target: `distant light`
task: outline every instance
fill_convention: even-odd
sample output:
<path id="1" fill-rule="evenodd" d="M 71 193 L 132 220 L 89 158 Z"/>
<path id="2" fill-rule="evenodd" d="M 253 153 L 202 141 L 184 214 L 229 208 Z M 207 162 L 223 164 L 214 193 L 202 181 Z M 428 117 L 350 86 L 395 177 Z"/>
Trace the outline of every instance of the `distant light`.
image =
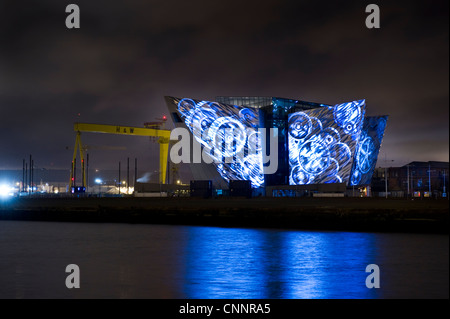
<path id="1" fill-rule="evenodd" d="M 13 188 L 8 185 L 4 184 L 1 184 L 0 187 L 0 197 L 4 197 L 13 196 Z"/>
<path id="2" fill-rule="evenodd" d="M 182 182 L 179 180 L 177 180 L 177 184 L 180 184 Z"/>
<path id="3" fill-rule="evenodd" d="M 101 184 L 102 183 L 102 179 L 98 178 L 96 178 L 95 181 L 96 184 Z"/>
<path id="4" fill-rule="evenodd" d="M 1 186 L 0 184 L 0 196 L 2 196 L 3 197 L 8 195 L 9 191 L 9 187 L 6 185 L 2 184 Z"/>
<path id="5" fill-rule="evenodd" d="M 168 119 L 167 118 L 164 114 L 163 119 L 164 120 Z"/>

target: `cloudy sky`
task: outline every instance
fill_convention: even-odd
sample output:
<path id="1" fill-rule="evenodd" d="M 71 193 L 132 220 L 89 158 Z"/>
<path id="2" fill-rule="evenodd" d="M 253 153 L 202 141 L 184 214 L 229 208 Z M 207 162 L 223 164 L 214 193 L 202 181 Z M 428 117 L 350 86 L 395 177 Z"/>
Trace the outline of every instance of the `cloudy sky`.
<path id="1" fill-rule="evenodd" d="M 138 126 L 167 114 L 163 96 L 167 95 L 212 100 L 217 96 L 276 96 L 330 104 L 366 99 L 368 115 L 390 115 L 380 155 L 398 167 L 410 161 L 449 161 L 449 46 L 448 1 L 377 1 L 381 12 L 381 29 L 366 29 L 366 6 L 374 1 L 252 1 L 243 0 L 211 1 L 195 0 L 185 1 L 163 0 L 138 1 L 75 0 L 68 2 L 54 0 L 26 1 L 1 0 L 0 8 L 0 168 L 22 168 L 22 160 L 32 154 L 36 166 L 42 168 L 69 168 L 75 140 L 73 122 L 115 124 Z M 127 158 L 138 158 L 141 166 L 150 171 L 158 168 L 158 146 L 145 138 L 91 134 L 85 133 L 82 142 L 91 148 L 92 167 L 111 168 Z M 66 5 L 76 3 L 81 11 L 81 29 L 66 29 Z"/>

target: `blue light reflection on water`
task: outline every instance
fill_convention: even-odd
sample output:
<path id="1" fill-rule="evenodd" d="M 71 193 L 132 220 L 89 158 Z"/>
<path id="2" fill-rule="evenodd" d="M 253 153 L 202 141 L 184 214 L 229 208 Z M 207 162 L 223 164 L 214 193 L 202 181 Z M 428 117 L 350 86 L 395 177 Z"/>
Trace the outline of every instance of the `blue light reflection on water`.
<path id="1" fill-rule="evenodd" d="M 287 299 L 308 298 L 449 298 L 449 236 L 439 234 L 375 233 L 278 230 L 132 224 L 40 222 L 24 221 L 0 221 L 0 298 L 232 298 L 283 298 Z M 74 262 L 81 267 L 81 289 L 67 289 L 64 284 L 66 279 L 65 266 Z M 378 264 L 381 274 L 381 289 L 369 289 L 365 287 L 366 272 L 365 267 L 370 263 Z"/>
<path id="2" fill-rule="evenodd" d="M 275 298 L 291 299 L 306 298 L 376 298 L 376 289 L 368 289 L 365 285 L 365 267 L 374 261 L 376 254 L 374 247 L 375 235 L 367 233 L 284 231 L 268 230 L 192 227 L 189 231 L 189 236 L 186 251 L 184 294 L 188 298 Z"/>

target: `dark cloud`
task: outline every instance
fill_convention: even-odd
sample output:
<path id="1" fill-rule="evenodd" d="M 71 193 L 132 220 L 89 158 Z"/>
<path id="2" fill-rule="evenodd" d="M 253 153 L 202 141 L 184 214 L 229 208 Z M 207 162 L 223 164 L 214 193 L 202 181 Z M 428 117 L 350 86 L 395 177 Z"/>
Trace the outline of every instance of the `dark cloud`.
<path id="1" fill-rule="evenodd" d="M 246 95 L 279 96 L 332 104 L 362 98 L 366 98 L 368 115 L 390 114 L 388 127 L 381 151 L 401 165 L 410 160 L 448 160 L 448 1 L 378 1 L 381 11 L 381 29 L 370 30 L 365 27 L 365 1 L 330 1 L 325 3 L 316 1 L 142 1 L 134 0 L 123 2 L 76 0 L 81 10 L 81 30 L 70 30 L 65 27 L 65 4 L 54 0 L 38 1 L 1 1 L 0 6 L 0 139 L 1 145 L 0 168 L 21 166 L 22 159 L 32 152 L 42 165 L 65 168 L 71 159 L 70 149 L 74 141 L 73 123 L 78 121 L 142 126 L 143 122 L 154 120 L 166 111 L 163 95 L 211 99 L 219 95 Z M 101 165 L 112 167 L 124 156 L 140 157 L 150 170 L 158 167 L 157 147 L 147 140 L 115 136 L 86 135 L 86 143 L 125 145 L 127 152 L 93 152 Z"/>

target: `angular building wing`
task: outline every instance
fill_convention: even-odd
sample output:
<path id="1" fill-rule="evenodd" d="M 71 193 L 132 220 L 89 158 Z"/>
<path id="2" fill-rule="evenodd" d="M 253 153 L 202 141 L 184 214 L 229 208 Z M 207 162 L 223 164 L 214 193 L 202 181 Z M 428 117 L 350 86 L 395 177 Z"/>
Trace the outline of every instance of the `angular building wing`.
<path id="1" fill-rule="evenodd" d="M 289 185 L 296 185 L 330 183 L 348 183 L 350 175 L 353 155 L 361 132 L 365 110 L 365 100 L 335 105 L 331 107 L 322 107 L 289 114 L 288 121 L 289 136 L 288 140 L 290 172 L 289 179 Z"/>
<path id="2" fill-rule="evenodd" d="M 191 133 L 196 141 L 192 141 L 201 145 L 203 159 L 215 167 L 220 176 L 227 182 L 231 180 L 250 180 L 254 189 L 263 186 L 264 180 L 262 163 L 261 140 L 258 130 L 260 125 L 257 109 L 208 101 L 203 101 L 185 98 L 169 98 L 172 108 L 172 117 L 179 119 Z M 175 116 L 173 107 L 175 104 L 176 108 Z"/>
<path id="3" fill-rule="evenodd" d="M 365 117 L 362 131 L 360 135 L 359 140 L 354 156 L 352 166 L 352 171 L 349 183 L 350 186 L 365 185 L 369 185 L 371 182 L 378 156 L 387 122 L 387 116 L 379 116 L 375 117 Z"/>

